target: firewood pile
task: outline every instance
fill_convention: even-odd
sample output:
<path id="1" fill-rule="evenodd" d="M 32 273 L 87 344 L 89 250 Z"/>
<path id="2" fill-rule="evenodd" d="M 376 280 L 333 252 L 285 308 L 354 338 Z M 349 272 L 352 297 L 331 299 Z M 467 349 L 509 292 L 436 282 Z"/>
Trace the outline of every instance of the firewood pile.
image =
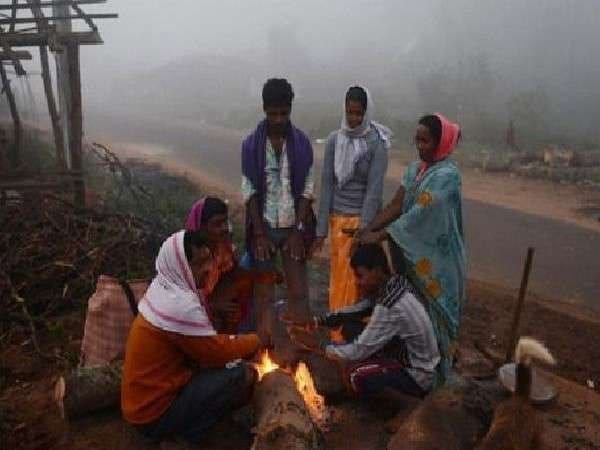
<path id="1" fill-rule="evenodd" d="M 86 208 L 71 203 L 67 194 L 56 195 L 41 188 L 23 191 L 16 188 L 5 192 L 0 203 L 0 330 L 1 337 L 17 323 L 29 329 L 35 349 L 41 354 L 34 331 L 47 319 L 88 299 L 94 289 L 97 277 L 102 274 L 124 279 L 151 278 L 154 272 L 154 259 L 163 240 L 180 227 L 190 205 L 198 198 L 199 192 L 191 182 L 163 172 L 159 166 L 139 161 L 122 161 L 106 146 L 96 143 L 87 147 L 86 162 Z"/>
<path id="2" fill-rule="evenodd" d="M 38 350 L 35 340 L 36 323 L 74 305 L 77 301 L 88 298 L 93 291 L 97 277 L 102 273 L 122 278 L 147 277 L 152 274 L 152 261 L 163 238 L 161 230 L 155 225 L 131 214 L 106 212 L 79 208 L 59 197 L 47 194 L 32 198 L 20 198 L 0 208 L 0 325 L 0 332 L 4 334 L 15 322 L 31 327 L 34 344 Z"/>

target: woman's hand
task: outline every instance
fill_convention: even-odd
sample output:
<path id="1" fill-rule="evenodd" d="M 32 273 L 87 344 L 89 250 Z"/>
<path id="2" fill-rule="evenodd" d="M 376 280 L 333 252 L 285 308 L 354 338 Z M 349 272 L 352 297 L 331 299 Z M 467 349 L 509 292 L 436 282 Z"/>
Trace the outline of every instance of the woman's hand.
<path id="1" fill-rule="evenodd" d="M 318 237 L 316 238 L 315 238 L 311 246 L 309 253 L 309 258 L 312 258 L 316 253 L 320 253 L 323 249 L 326 237 Z"/>

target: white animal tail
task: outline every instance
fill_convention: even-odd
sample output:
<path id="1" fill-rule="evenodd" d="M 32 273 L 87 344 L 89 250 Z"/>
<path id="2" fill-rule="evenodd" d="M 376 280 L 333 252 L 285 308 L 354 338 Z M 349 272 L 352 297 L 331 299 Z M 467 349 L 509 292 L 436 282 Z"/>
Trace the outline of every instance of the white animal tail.
<path id="1" fill-rule="evenodd" d="M 521 337 L 518 342 L 515 353 L 515 363 L 530 366 L 532 360 L 539 361 L 548 364 L 555 364 L 555 359 L 542 342 L 530 337 Z"/>

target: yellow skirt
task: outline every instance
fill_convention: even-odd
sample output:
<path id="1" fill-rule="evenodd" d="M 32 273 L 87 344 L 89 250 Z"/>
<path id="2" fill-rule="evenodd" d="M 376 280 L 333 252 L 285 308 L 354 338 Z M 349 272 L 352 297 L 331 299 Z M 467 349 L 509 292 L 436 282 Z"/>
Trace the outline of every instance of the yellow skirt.
<path id="1" fill-rule="evenodd" d="M 330 272 L 329 303 L 330 311 L 335 311 L 346 306 L 355 304 L 358 298 L 358 292 L 353 271 L 350 264 L 350 252 L 353 236 L 342 231 L 345 229 L 358 229 L 360 225 L 360 217 L 356 216 L 347 216 L 332 214 L 330 217 Z"/>

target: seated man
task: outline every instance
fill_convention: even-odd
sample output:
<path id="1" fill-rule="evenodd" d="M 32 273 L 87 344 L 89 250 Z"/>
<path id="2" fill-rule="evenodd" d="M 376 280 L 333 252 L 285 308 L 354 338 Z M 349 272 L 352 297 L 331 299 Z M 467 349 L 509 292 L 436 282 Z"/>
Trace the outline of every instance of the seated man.
<path id="1" fill-rule="evenodd" d="M 198 441 L 207 429 L 221 417 L 249 400 L 256 377 L 255 369 L 239 360 L 254 356 L 260 344 L 257 335 L 218 335 L 211 320 L 202 291 L 210 269 L 212 256 L 207 240 L 201 232 L 181 231 L 174 234 L 163 243 L 156 261 L 157 274 L 139 305 L 139 313 L 134 321 L 128 338 L 122 378 L 121 405 L 124 418 L 138 427 L 143 434 L 157 440 L 169 435 L 179 435 L 191 441 Z"/>
<path id="2" fill-rule="evenodd" d="M 290 335 L 296 343 L 308 350 L 321 353 L 327 357 L 347 364 L 347 380 L 353 392 L 360 395 L 377 393 L 387 387 L 399 390 L 407 394 L 422 397 L 431 389 L 440 357 L 436 339 L 430 319 L 424 307 L 416 296 L 415 291 L 404 274 L 391 275 L 385 253 L 378 244 L 365 244 L 357 248 L 351 259 L 351 266 L 356 277 L 358 290 L 364 300 L 356 304 L 314 319 L 314 326 L 342 327 L 342 334 L 347 341 L 336 345 L 325 339 L 320 340 L 310 326 L 290 328 Z M 362 321 L 370 315 L 366 327 Z"/>

